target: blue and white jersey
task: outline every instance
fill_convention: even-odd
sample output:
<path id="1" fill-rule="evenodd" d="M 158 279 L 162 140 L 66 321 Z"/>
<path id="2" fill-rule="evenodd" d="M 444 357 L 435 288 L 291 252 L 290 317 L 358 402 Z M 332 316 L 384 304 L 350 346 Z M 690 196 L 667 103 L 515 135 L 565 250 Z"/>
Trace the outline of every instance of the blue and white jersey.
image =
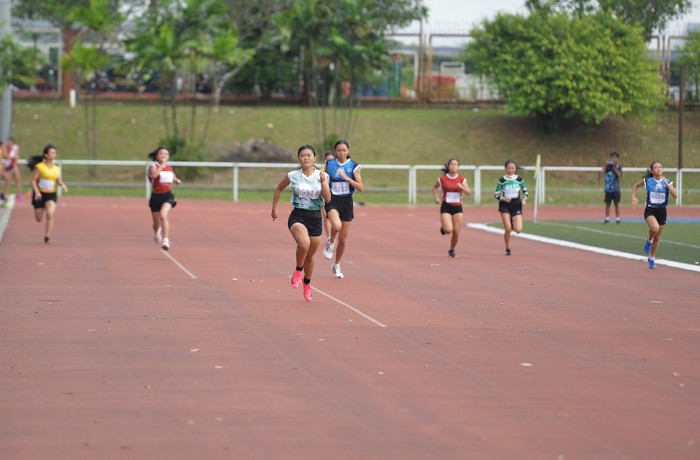
<path id="1" fill-rule="evenodd" d="M 288 173 L 288 177 L 290 181 L 290 185 L 292 192 L 291 203 L 296 208 L 314 211 L 320 211 L 324 203 L 321 193 L 320 170 L 316 169 L 311 176 L 304 175 L 303 170 L 300 168 Z"/>
<path id="2" fill-rule="evenodd" d="M 339 196 L 352 196 L 356 190 L 340 176 L 339 170 L 342 168 L 347 176 L 354 180 L 355 178 L 354 173 L 359 170 L 360 165 L 351 159 L 347 159 L 345 163 L 341 165 L 336 158 L 328 161 L 326 164 L 326 171 L 330 177 L 330 187 L 332 195 Z"/>
<path id="3" fill-rule="evenodd" d="M 667 206 L 669 198 L 669 190 L 668 185 L 673 183 L 669 179 L 663 178 L 657 181 L 654 177 L 649 177 L 644 179 L 645 187 L 647 193 L 646 204 L 647 207 L 656 208 L 664 208 Z"/>

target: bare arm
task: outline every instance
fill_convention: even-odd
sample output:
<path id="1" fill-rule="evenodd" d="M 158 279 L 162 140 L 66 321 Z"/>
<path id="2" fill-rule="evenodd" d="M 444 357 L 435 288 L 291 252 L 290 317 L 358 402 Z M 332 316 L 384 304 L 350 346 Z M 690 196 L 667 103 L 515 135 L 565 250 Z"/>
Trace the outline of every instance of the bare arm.
<path id="1" fill-rule="evenodd" d="M 361 173 L 359 169 L 355 170 L 353 174 L 355 179 L 350 178 L 341 167 L 339 170 L 339 175 L 354 188 L 359 192 L 363 192 L 364 188 Z"/>
<path id="2" fill-rule="evenodd" d="M 440 186 L 440 181 L 438 180 L 433 186 L 432 190 L 433 190 L 434 199 L 437 204 L 440 204 L 441 202 L 441 198 L 438 193 L 438 190 Z"/>
<path id="3" fill-rule="evenodd" d="M 40 199 L 42 195 L 41 194 L 38 184 L 40 175 L 40 171 L 38 169 L 34 169 L 32 173 L 31 184 L 35 194 L 35 198 Z"/>
<path id="4" fill-rule="evenodd" d="M 644 184 L 644 180 L 641 180 L 633 185 L 632 192 L 632 204 L 638 204 L 637 192 L 638 188 L 642 186 Z"/>
<path id="5" fill-rule="evenodd" d="M 325 172 L 321 172 L 320 179 L 322 190 L 321 189 L 322 196 L 325 202 L 330 202 L 332 198 L 329 185 L 330 180 L 330 176 Z"/>
<path id="6" fill-rule="evenodd" d="M 464 193 L 468 196 L 472 195 L 471 194 L 471 190 L 466 179 L 466 177 L 464 181 L 461 185 L 460 183 L 460 185 Z"/>
<path id="7" fill-rule="evenodd" d="M 272 207 L 271 214 L 273 221 L 277 218 L 277 214 L 276 209 L 282 192 L 285 188 L 289 186 L 290 182 L 289 177 L 285 175 L 284 180 L 283 178 L 275 189 L 273 197 Z M 326 187 L 327 189 L 327 184 Z"/>
<path id="8" fill-rule="evenodd" d="M 666 179 L 668 189 L 674 199 L 677 198 L 678 195 L 674 185 L 673 184 L 671 180 Z"/>

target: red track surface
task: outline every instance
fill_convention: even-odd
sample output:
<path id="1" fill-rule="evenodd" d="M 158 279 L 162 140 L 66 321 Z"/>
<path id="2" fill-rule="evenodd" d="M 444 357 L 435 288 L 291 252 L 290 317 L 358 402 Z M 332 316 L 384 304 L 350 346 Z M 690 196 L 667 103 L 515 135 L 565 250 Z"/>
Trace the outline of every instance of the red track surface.
<path id="1" fill-rule="evenodd" d="M 456 259 L 447 258 L 448 238 L 439 236 L 438 207 L 358 207 L 343 267 L 346 279 L 332 279 L 328 261 L 317 253 L 314 300 L 309 303 L 289 283 L 295 247 L 286 227 L 286 209 L 274 224 L 267 204 L 182 201 L 172 214 L 172 250 L 166 254 L 153 245 L 146 199 L 100 199 L 64 196 L 59 204 L 52 244 L 44 245 L 42 226 L 34 222 L 28 204 L 17 205 L 0 247 L 2 302 L 0 310 L 0 457 L 4 459 L 215 459 L 220 458 L 399 459 L 700 459 L 700 279 L 696 273 L 664 267 L 649 271 L 646 264 L 514 238 L 512 258 L 504 258 L 502 236 L 464 228 Z M 540 218 L 600 217 L 602 209 L 556 209 L 540 208 Z M 496 208 L 466 208 L 465 222 L 497 221 Z M 639 218 L 639 209 L 626 209 L 623 216 Z M 673 209 L 673 218 L 699 211 Z"/>

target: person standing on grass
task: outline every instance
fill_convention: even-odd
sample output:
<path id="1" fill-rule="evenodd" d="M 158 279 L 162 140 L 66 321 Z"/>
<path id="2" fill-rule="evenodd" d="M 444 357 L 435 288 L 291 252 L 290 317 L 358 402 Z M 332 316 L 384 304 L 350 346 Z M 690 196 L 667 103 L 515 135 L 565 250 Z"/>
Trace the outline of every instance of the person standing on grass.
<path id="1" fill-rule="evenodd" d="M 622 173 L 622 166 L 619 161 L 619 153 L 614 149 L 610 154 L 609 158 L 602 167 L 605 183 L 604 187 L 605 195 L 605 218 L 603 223 L 606 224 L 610 222 L 610 214 L 611 204 L 614 203 L 617 224 L 621 224 L 619 204 L 621 196 L 620 180 Z"/>
<path id="2" fill-rule="evenodd" d="M 300 167 L 286 174 L 275 189 L 273 197 L 271 215 L 273 222 L 277 217 L 277 207 L 282 191 L 291 185 L 292 193 L 291 201 L 293 208 L 288 219 L 288 227 L 291 234 L 296 243 L 295 266 L 291 281 L 292 288 L 298 288 L 303 280 L 303 295 L 306 301 L 312 301 L 311 280 L 314 268 L 314 256 L 321 242 L 323 228 L 321 210 L 325 201 L 330 201 L 331 197 L 328 175 L 316 168 L 315 163 L 316 152 L 313 146 L 307 144 L 302 146 L 298 150 L 298 159 Z"/>
<path id="3" fill-rule="evenodd" d="M 660 238 L 666 223 L 667 217 L 667 207 L 669 199 L 669 194 L 677 199 L 677 192 L 672 181 L 664 177 L 662 164 L 658 161 L 651 162 L 646 174 L 642 180 L 634 184 L 632 191 L 632 204 L 638 204 L 637 192 L 638 188 L 643 186 L 646 190 L 646 204 L 644 212 L 644 218 L 649 228 L 648 237 L 643 248 L 644 253 L 648 255 L 648 265 L 650 269 L 656 269 L 655 260 Z"/>
<path id="4" fill-rule="evenodd" d="M 4 152 L 3 161 L 3 174 L 5 182 L 3 193 L 6 201 L 9 197 L 10 187 L 10 182 L 14 179 L 17 200 L 20 201 L 22 197 L 22 190 L 19 164 L 20 154 L 20 149 L 13 137 L 8 137 L 7 144 Z"/>
<path id="5" fill-rule="evenodd" d="M 519 168 L 513 160 L 510 159 L 505 162 L 505 170 L 506 174 L 499 179 L 497 185 L 495 193 L 495 197 L 499 202 L 499 209 L 504 227 L 505 255 L 510 257 L 511 253 L 510 243 L 512 230 L 519 234 L 523 230 L 522 211 L 523 207 L 526 203 L 528 192 L 525 181 L 522 177 L 516 174 Z"/>
<path id="6" fill-rule="evenodd" d="M 169 213 L 176 205 L 175 197 L 172 191 L 172 184 L 181 184 L 182 182 L 174 173 L 172 167 L 168 165 L 169 157 L 169 152 L 167 148 L 160 146 L 147 155 L 153 162 L 148 169 L 148 179 L 152 186 L 152 192 L 149 201 L 149 206 L 151 211 L 153 235 L 154 241 L 164 250 L 169 250 L 171 245 L 170 238 L 170 232 Z"/>
<path id="7" fill-rule="evenodd" d="M 332 196 L 331 200 L 325 204 L 327 216 L 331 224 L 331 234 L 325 244 L 323 252 L 324 257 L 329 260 L 333 258 L 333 254 L 335 249 L 335 260 L 331 267 L 333 274 L 336 278 L 344 278 L 340 264 L 346 248 L 349 233 L 354 214 L 354 207 L 353 194 L 357 191 L 362 192 L 364 188 L 359 164 L 350 158 L 350 149 L 347 141 L 341 139 L 336 142 L 334 148 L 336 158 L 326 163 L 326 171 L 330 177 L 330 188 Z"/>
<path id="8" fill-rule="evenodd" d="M 57 151 L 53 145 L 49 144 L 43 149 L 42 156 L 34 156 L 29 159 L 27 165 L 32 172 L 31 182 L 32 190 L 32 203 L 35 213 L 35 220 L 40 223 L 46 217 L 44 236 L 44 241 L 47 245 L 50 241 L 50 238 L 54 223 L 54 217 L 57 201 L 57 186 L 60 186 L 64 192 L 68 192 L 68 188 L 62 180 L 60 168 L 55 163 Z"/>
<path id="9" fill-rule="evenodd" d="M 450 248 L 448 252 L 449 257 L 456 257 L 455 248 L 459 240 L 463 219 L 462 194 L 471 195 L 471 191 L 467 183 L 467 179 L 459 174 L 460 161 L 455 158 L 450 158 L 442 169 L 444 174 L 438 178 L 437 182 L 433 186 L 433 193 L 436 203 L 440 205 L 440 218 L 441 224 L 440 231 L 441 235 L 450 234 L 451 236 Z M 441 188 L 441 195 L 437 192 Z"/>
<path id="10" fill-rule="evenodd" d="M 324 231 L 327 239 L 330 239 L 331 235 L 331 225 L 330 221 L 327 217 L 325 206 L 321 210 L 322 214 L 322 218 Z M 331 152 L 327 152 L 324 156 L 324 167 L 320 170 L 325 173 L 326 168 L 325 163 L 331 160 L 335 159 L 335 153 Z"/>

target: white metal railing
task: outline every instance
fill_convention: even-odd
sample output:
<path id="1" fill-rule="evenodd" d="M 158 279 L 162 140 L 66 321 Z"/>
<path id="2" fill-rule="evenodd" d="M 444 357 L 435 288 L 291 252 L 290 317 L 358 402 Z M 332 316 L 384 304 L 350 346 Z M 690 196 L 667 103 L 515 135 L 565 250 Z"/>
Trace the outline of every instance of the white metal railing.
<path id="1" fill-rule="evenodd" d="M 241 169 L 285 169 L 289 170 L 299 167 L 298 163 L 263 163 L 241 162 L 204 162 L 170 161 L 170 165 L 176 167 L 184 167 L 224 168 L 232 170 L 232 198 L 236 203 L 239 198 L 239 191 L 241 187 L 239 173 Z M 402 170 L 407 171 L 408 194 L 407 198 L 408 204 L 416 204 L 418 200 L 418 189 L 417 172 L 423 170 L 432 170 L 437 172 L 436 179 L 442 166 L 438 165 L 397 165 L 375 164 L 362 164 L 362 170 Z M 547 172 L 561 171 L 566 172 L 600 172 L 602 167 L 544 166 L 540 167 L 532 166 L 524 166 L 523 170 L 533 172 L 535 185 L 534 190 L 536 203 L 541 204 L 546 203 L 546 184 Z M 58 159 L 57 163 L 65 174 L 66 166 L 138 166 L 144 168 L 144 180 L 146 197 L 150 194 L 150 184 L 145 176 L 145 168 L 153 162 L 146 161 L 76 160 Z M 482 198 L 482 171 L 503 171 L 503 165 L 460 165 L 460 171 L 472 171 L 474 175 L 474 183 L 472 188 L 474 203 L 481 204 Z M 684 173 L 700 173 L 700 168 L 684 168 L 680 171 L 676 168 L 665 168 L 665 172 L 676 175 L 675 183 L 678 194 L 675 205 L 682 205 L 683 179 Z M 647 168 L 635 167 L 625 167 L 624 172 L 644 172 Z M 19 162 L 26 163 L 26 159 Z"/>

